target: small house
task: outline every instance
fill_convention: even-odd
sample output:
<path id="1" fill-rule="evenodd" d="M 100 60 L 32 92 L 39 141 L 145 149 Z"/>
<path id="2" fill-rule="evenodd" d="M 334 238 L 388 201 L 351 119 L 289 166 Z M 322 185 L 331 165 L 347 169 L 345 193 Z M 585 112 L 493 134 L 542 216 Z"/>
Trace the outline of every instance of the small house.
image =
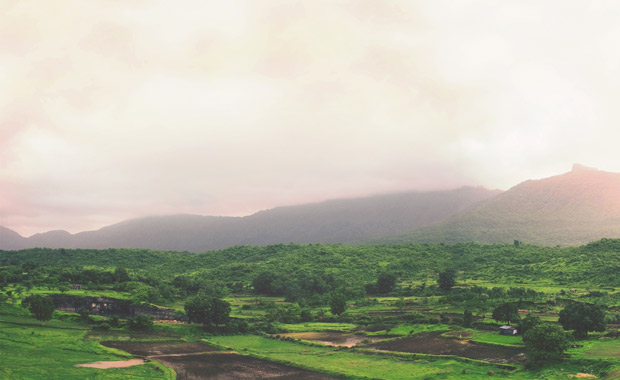
<path id="1" fill-rule="evenodd" d="M 74 290 L 81 290 L 81 286 L 83 285 L 80 284 L 71 284 L 71 289 Z"/>
<path id="2" fill-rule="evenodd" d="M 509 325 L 503 325 L 505 326 L 500 326 L 500 334 L 505 335 L 516 335 L 518 332 L 517 328 L 514 327 Z"/>

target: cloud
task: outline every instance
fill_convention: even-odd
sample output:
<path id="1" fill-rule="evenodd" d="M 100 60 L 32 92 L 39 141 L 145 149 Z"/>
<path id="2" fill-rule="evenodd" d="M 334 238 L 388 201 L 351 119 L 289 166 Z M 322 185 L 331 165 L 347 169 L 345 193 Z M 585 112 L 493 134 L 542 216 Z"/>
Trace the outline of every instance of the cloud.
<path id="1" fill-rule="evenodd" d="M 173 5 L 162 1 L 23 1 L 4 2 L 0 27 L 0 223 L 25 234 L 60 228 L 75 232 L 142 215 L 176 213 L 242 215 L 278 205 L 409 189 L 430 189 L 474 185 L 507 188 L 521 180 L 566 172 L 574 161 L 620 172 L 615 146 L 620 54 L 614 47 L 620 33 L 617 18 L 620 8 L 614 1 L 484 1 L 277 1 L 182 1 Z"/>

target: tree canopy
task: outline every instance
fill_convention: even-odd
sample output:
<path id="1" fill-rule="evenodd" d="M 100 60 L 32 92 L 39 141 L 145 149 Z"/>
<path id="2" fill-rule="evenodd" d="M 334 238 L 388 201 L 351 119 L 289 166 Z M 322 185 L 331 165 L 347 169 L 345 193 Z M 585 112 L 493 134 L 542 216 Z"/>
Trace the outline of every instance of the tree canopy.
<path id="1" fill-rule="evenodd" d="M 51 299 L 37 294 L 26 297 L 22 302 L 22 306 L 28 309 L 33 315 L 37 320 L 44 322 L 50 319 L 52 315 L 55 308 Z"/>
<path id="2" fill-rule="evenodd" d="M 185 304 L 185 311 L 190 322 L 200 323 L 206 326 L 213 325 L 218 326 L 227 323 L 230 319 L 229 315 L 231 310 L 230 303 L 215 297 L 210 297 L 202 295 L 190 298 Z"/>
<path id="3" fill-rule="evenodd" d="M 583 303 L 574 303 L 566 306 L 559 314 L 559 322 L 565 330 L 574 330 L 574 336 L 578 338 L 586 338 L 589 331 L 605 331 L 605 314 L 603 308 L 598 305 L 591 305 Z"/>
<path id="4" fill-rule="evenodd" d="M 445 291 L 449 291 L 456 283 L 456 271 L 453 269 L 447 269 L 441 272 L 440 271 L 437 282 L 440 288 Z"/>
<path id="5" fill-rule="evenodd" d="M 492 314 L 492 318 L 498 321 L 509 323 L 519 321 L 520 319 L 518 312 L 518 305 L 515 303 L 508 302 L 500 305 L 494 309 Z"/>
<path id="6" fill-rule="evenodd" d="M 340 315 L 345 312 L 347 307 L 346 298 L 343 293 L 337 293 L 333 295 L 332 296 L 330 302 L 330 310 L 332 314 L 336 315 Z"/>
<path id="7" fill-rule="evenodd" d="M 527 330 L 525 334 L 524 339 L 530 360 L 534 362 L 538 362 L 547 360 L 560 359 L 562 355 L 569 345 L 569 343 L 564 332 L 561 327 L 555 324 L 547 323 L 541 323 L 535 325 Z"/>

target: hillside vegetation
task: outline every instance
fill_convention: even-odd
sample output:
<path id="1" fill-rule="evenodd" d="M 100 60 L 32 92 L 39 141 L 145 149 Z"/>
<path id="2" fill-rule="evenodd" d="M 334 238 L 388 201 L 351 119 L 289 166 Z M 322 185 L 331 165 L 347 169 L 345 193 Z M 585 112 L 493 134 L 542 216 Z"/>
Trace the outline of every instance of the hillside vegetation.
<path id="1" fill-rule="evenodd" d="M 31 283 L 48 282 L 49 277 L 80 270 L 98 268 L 111 271 L 117 267 L 123 267 L 140 278 L 171 282 L 175 276 L 184 276 L 226 284 L 230 288 L 248 288 L 257 274 L 267 271 L 286 278 L 317 276 L 352 286 L 361 286 L 372 281 L 382 272 L 391 272 L 402 282 L 427 280 L 446 268 L 458 268 L 460 280 L 472 279 L 520 283 L 545 281 L 561 285 L 590 284 L 620 286 L 620 240 L 604 239 L 584 246 L 574 247 L 541 247 L 529 245 L 501 244 L 486 245 L 477 243 L 435 244 L 416 243 L 372 246 L 276 244 L 263 247 L 253 246 L 240 246 L 198 254 L 145 250 L 110 249 L 104 250 L 33 249 L 0 252 L 0 283 L 16 275 L 26 276 Z"/>

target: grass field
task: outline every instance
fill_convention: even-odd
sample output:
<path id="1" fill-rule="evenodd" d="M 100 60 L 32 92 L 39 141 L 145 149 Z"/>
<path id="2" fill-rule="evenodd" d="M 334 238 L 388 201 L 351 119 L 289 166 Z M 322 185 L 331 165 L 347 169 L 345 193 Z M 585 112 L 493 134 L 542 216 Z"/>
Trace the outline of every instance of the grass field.
<path id="1" fill-rule="evenodd" d="M 472 330 L 472 335 L 469 339 L 473 341 L 478 343 L 496 345 L 512 347 L 523 347 L 524 345 L 523 341 L 521 336 L 515 336 L 501 335 L 496 332 Z"/>
<path id="2" fill-rule="evenodd" d="M 105 348 L 95 341 L 83 339 L 87 331 L 82 329 L 73 329 L 36 325 L 17 325 L 10 323 L 0 322 L 0 379 L 58 380 L 85 379 L 176 379 L 173 371 L 155 362 L 132 367 L 101 370 L 99 369 L 73 367 L 78 364 L 100 361 L 124 360 L 132 356 L 121 351 Z"/>

